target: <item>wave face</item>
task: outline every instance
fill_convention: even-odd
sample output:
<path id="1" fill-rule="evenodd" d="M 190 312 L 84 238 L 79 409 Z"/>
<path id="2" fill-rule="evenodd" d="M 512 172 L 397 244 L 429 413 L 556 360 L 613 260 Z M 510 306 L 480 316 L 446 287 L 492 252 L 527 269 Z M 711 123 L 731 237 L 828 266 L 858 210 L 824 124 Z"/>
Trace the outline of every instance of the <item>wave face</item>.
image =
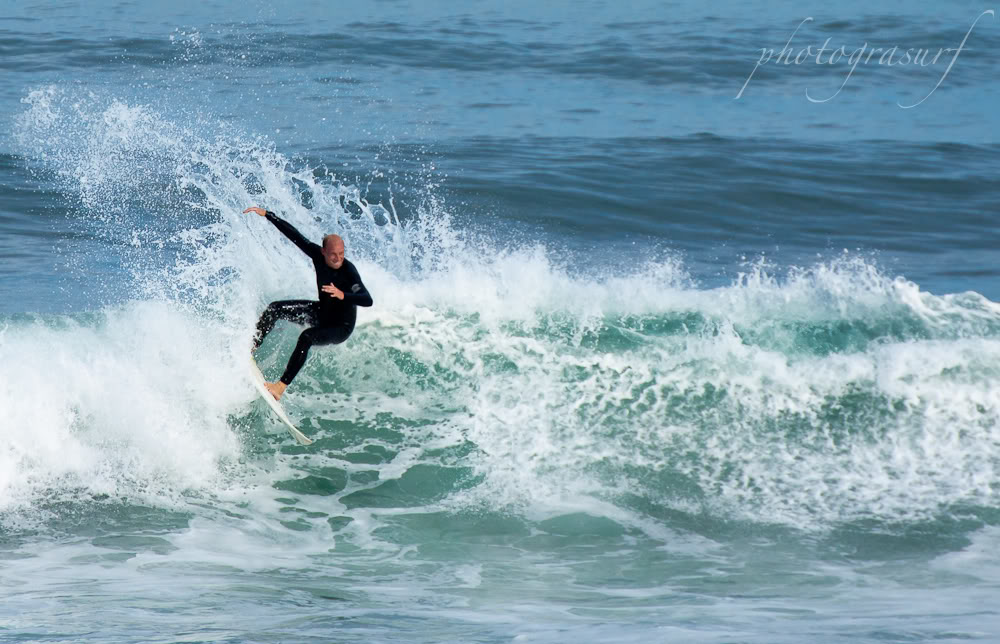
<path id="1" fill-rule="evenodd" d="M 8 426 L 3 503 L 25 506 L 61 487 L 105 494 L 131 490 L 172 498 L 181 490 L 213 487 L 241 450 L 237 436 L 252 394 L 242 377 L 242 360 L 257 314 L 269 300 L 312 296 L 310 266 L 266 221 L 240 212 L 251 203 L 280 212 L 311 238 L 337 229 L 377 299 L 346 346 L 315 351 L 286 404 L 319 442 L 407 453 L 408 465 L 372 488 L 392 500 L 402 480 L 428 468 L 409 493 L 439 505 L 519 512 L 595 502 L 640 524 L 676 511 L 820 530 L 866 518 L 888 523 L 927 520 L 957 507 L 994 505 L 998 449 L 991 435 L 999 397 L 989 384 L 996 373 L 1000 307 L 975 293 L 936 296 L 901 278 L 889 279 L 866 259 L 849 254 L 777 276 L 765 262 L 753 263 L 730 284 L 706 289 L 690 279 L 681 260 L 669 257 L 608 274 L 569 264 L 543 245 L 504 246 L 462 233 L 433 199 L 404 219 L 389 205 L 369 203 L 356 186 L 339 182 L 325 168 L 301 167 L 260 142 L 205 140 L 147 108 L 114 101 L 83 103 L 52 87 L 32 94 L 22 120 L 22 145 L 53 165 L 64 187 L 80 195 L 95 234 L 119 241 L 133 300 L 83 316 L 13 317 L 6 321 L 2 358 L 12 386 L 4 393 L 17 421 Z M 294 327 L 280 327 L 261 354 L 265 370 L 278 374 L 297 336 Z M 309 469 L 327 461 L 322 448 L 303 458 Z M 256 417 L 254 433 L 271 421 Z"/>

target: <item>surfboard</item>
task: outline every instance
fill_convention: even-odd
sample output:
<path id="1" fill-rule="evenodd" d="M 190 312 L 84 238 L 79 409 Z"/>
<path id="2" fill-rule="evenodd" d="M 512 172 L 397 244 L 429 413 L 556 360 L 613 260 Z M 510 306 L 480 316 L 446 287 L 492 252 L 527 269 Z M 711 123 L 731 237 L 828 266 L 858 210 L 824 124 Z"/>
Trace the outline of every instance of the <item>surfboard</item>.
<path id="1" fill-rule="evenodd" d="M 296 428 L 287 415 L 280 404 L 271 394 L 267 389 L 265 385 L 266 382 L 264 377 L 252 356 L 250 360 L 251 368 L 251 378 L 261 397 L 275 413 L 284 424 L 294 439 L 301 445 L 309 445 L 314 442 Z"/>

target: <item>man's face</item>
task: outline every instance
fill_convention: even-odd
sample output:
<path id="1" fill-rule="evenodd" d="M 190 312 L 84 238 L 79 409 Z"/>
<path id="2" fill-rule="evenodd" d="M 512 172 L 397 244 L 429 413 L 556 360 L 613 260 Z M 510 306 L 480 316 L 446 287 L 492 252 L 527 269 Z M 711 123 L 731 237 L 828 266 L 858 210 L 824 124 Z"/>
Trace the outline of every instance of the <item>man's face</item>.
<path id="1" fill-rule="evenodd" d="M 333 269 L 339 269 L 342 265 L 344 260 L 345 248 L 343 242 L 334 240 L 323 245 L 322 251 L 326 264 Z"/>

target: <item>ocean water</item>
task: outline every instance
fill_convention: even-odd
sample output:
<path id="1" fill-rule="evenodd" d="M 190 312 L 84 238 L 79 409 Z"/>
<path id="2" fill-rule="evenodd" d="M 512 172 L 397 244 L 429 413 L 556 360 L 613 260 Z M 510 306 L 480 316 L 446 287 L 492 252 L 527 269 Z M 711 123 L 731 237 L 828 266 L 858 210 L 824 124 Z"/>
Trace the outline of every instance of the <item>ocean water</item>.
<path id="1" fill-rule="evenodd" d="M 955 1 L 902 3 L 488 2 L 249 2 L 10 2 L 0 5 L 0 547 L 0 642 L 994 642 L 1000 640 L 1000 268 L 1000 116 L 997 83 L 1000 25 L 993 9 Z M 315 445 L 299 447 L 257 397 L 244 367 L 256 316 L 270 300 L 314 297 L 311 267 L 264 219 L 240 213 L 251 204 L 275 210 L 313 238 L 339 232 L 374 298 L 347 344 L 314 350 L 283 404 Z M 279 376 L 300 329 L 281 323 L 258 354 L 265 375 Z M 926 65 L 899 61 L 922 48 Z"/>

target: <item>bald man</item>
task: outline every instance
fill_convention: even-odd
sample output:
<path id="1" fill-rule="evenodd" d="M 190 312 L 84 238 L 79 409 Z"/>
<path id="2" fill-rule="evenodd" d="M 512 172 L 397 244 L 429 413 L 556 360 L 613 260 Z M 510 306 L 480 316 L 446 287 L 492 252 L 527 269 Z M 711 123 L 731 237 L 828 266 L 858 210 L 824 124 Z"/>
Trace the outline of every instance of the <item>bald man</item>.
<path id="1" fill-rule="evenodd" d="M 255 213 L 266 218 L 313 261 L 319 300 L 288 300 L 272 302 L 262 314 L 257 324 L 253 347 L 254 353 L 280 318 L 309 326 L 300 334 L 297 344 L 279 381 L 265 385 L 277 401 L 302 367 L 312 346 L 343 343 L 351 334 L 355 326 L 357 306 L 369 307 L 374 303 L 354 265 L 345 258 L 345 247 L 342 238 L 336 235 L 326 235 L 321 246 L 307 240 L 294 227 L 271 212 L 258 207 L 249 207 L 243 213 Z"/>

